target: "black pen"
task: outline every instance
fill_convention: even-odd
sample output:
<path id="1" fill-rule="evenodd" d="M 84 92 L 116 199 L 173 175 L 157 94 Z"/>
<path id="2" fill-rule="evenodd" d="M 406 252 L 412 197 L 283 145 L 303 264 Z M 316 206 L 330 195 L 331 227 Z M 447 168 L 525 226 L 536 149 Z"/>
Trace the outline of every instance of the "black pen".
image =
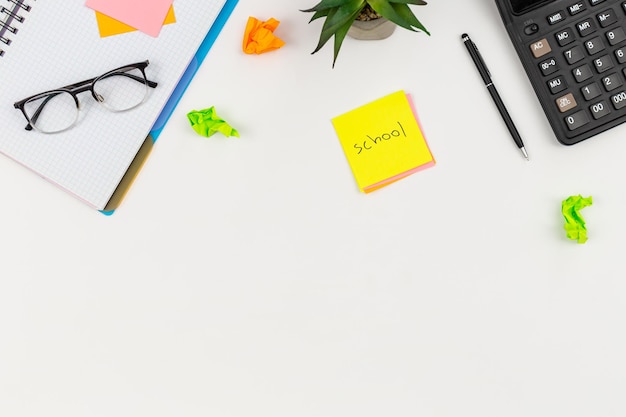
<path id="1" fill-rule="evenodd" d="M 467 34 L 463 33 L 461 37 L 484 82 L 506 125 L 513 139 L 525 158 L 529 161 L 529 158 L 524 146 L 522 139 L 513 122 L 496 88 L 491 79 L 491 75 L 476 46 L 472 41 Z"/>

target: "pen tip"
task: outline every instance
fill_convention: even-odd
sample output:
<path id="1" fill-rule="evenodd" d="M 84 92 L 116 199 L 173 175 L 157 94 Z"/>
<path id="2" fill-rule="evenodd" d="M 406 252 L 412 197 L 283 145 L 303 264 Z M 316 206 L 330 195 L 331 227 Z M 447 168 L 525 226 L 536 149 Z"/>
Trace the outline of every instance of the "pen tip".
<path id="1" fill-rule="evenodd" d="M 520 149 L 523 155 L 527 161 L 529 161 L 529 157 L 527 151 L 526 152 L 525 147 L 521 147 Z"/>

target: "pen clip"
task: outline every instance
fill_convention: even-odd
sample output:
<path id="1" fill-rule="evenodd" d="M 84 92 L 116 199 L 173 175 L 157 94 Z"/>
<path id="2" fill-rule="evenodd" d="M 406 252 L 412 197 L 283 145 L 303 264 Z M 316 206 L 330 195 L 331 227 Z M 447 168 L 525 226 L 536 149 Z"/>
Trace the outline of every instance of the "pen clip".
<path id="1" fill-rule="evenodd" d="M 480 52 L 477 47 L 471 39 L 468 39 L 471 44 L 471 46 L 474 50 L 476 53 L 482 67 L 486 73 L 488 77 L 491 77 L 491 74 Z"/>

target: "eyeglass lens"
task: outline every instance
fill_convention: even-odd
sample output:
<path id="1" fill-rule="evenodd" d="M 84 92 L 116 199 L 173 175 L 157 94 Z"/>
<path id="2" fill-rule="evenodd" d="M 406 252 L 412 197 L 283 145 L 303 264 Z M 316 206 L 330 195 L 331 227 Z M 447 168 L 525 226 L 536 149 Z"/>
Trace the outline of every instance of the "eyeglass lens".
<path id="1" fill-rule="evenodd" d="M 148 86 L 143 72 L 137 68 L 124 68 L 124 69 L 113 71 L 102 76 L 95 80 L 93 86 L 93 90 L 98 101 L 109 110 L 118 112 L 128 110 L 137 106 L 143 102 L 147 95 Z"/>
<path id="2" fill-rule="evenodd" d="M 35 97 L 24 104 L 24 110 L 32 126 L 39 131 L 46 133 L 53 133 L 65 130 L 73 125 L 76 121 L 78 117 L 78 109 L 76 101 L 73 95 L 65 91 L 58 91 Z"/>

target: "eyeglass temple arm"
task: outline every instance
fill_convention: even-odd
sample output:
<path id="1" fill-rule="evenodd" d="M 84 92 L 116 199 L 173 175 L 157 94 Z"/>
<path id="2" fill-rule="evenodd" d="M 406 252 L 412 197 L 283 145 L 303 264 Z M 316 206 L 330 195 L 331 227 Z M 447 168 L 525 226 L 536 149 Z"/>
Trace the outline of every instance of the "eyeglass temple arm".
<path id="1" fill-rule="evenodd" d="M 69 90 L 73 94 L 77 94 L 89 90 L 91 86 L 98 77 L 89 79 L 60 88 L 60 90 Z M 134 80 L 142 83 L 145 81 L 150 87 L 155 88 L 158 86 L 158 83 L 151 81 L 146 78 L 138 77 L 134 75 L 123 72 L 118 73 L 114 72 L 108 75 L 121 75 L 126 76 Z M 47 100 L 41 105 L 44 106 Z"/>
<path id="2" fill-rule="evenodd" d="M 124 72 L 119 71 L 121 72 L 113 72 L 104 76 L 104 77 L 101 78 L 107 78 L 110 76 L 115 76 L 120 75 L 128 77 L 136 81 L 141 83 L 146 82 L 147 85 L 152 88 L 156 88 L 159 84 L 156 82 L 151 81 L 144 77 L 140 77 Z"/>
<path id="3" fill-rule="evenodd" d="M 155 88 L 159 85 L 157 84 L 159 83 L 148 80 L 145 76 L 144 78 L 138 77 L 132 74 L 124 73 L 120 73 L 123 75 L 135 80 L 136 81 L 140 82 L 144 82 L 145 81 L 148 86 L 152 88 Z"/>

